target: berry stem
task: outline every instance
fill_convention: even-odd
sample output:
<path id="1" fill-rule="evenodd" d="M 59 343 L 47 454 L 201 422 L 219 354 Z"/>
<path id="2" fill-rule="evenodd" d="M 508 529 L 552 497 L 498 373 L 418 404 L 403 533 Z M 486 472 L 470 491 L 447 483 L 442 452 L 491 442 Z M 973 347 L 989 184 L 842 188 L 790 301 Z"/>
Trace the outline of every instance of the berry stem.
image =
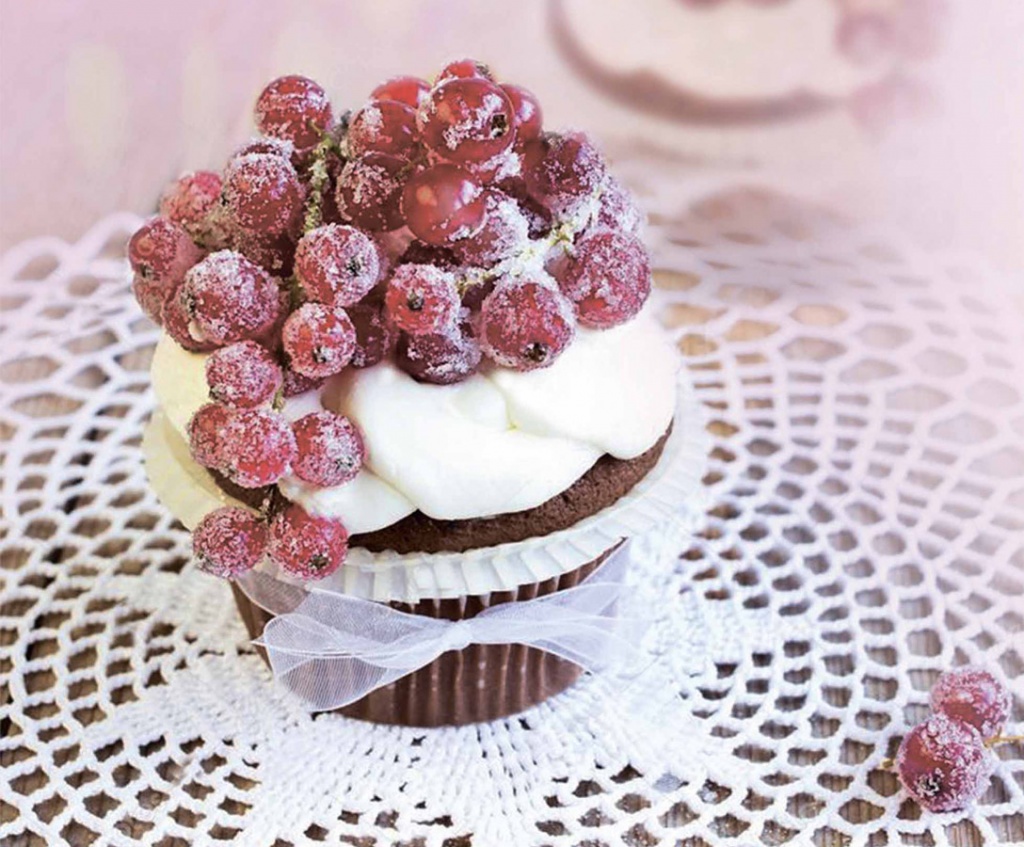
<path id="1" fill-rule="evenodd" d="M 307 200 L 303 225 L 303 234 L 307 233 L 321 225 L 323 221 L 323 212 L 324 192 L 329 187 L 330 177 L 327 165 L 328 157 L 333 153 L 342 155 L 341 143 L 335 138 L 331 131 L 324 131 L 321 139 L 314 149 L 309 170 L 310 175 L 309 182 L 310 193 Z"/>
<path id="2" fill-rule="evenodd" d="M 984 741 L 986 747 L 991 749 L 996 746 L 1011 743 L 1019 743 L 1024 742 L 1024 735 L 997 735 Z"/>

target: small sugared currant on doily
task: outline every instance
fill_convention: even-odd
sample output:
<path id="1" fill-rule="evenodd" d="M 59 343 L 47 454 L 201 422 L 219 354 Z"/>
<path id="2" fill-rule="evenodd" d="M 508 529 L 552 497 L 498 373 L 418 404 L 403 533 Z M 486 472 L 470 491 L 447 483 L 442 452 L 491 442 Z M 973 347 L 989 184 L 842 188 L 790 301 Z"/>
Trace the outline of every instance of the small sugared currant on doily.
<path id="1" fill-rule="evenodd" d="M 192 535 L 193 554 L 200 569 L 209 574 L 223 578 L 232 579 L 254 568 L 264 556 L 267 544 L 267 526 L 258 516 L 247 510 L 239 507 L 224 507 L 215 510 L 206 515 L 195 528 Z"/>

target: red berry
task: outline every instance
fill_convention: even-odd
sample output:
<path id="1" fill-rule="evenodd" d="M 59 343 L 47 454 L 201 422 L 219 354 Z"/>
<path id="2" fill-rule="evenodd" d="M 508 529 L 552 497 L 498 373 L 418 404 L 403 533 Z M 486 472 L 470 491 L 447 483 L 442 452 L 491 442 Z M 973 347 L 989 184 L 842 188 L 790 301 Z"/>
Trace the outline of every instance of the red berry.
<path id="1" fill-rule="evenodd" d="M 931 706 L 933 710 L 965 722 L 976 728 L 985 740 L 1001 734 L 1009 715 L 1011 706 L 1010 692 L 989 671 L 975 667 L 963 667 L 943 672 L 931 690 Z"/>
<path id="2" fill-rule="evenodd" d="M 385 297 L 385 307 L 388 318 L 399 329 L 412 334 L 427 334 L 443 332 L 454 325 L 458 315 L 460 303 L 454 275 L 431 265 L 418 265 L 408 264 L 398 266 L 389 281 Z"/>
<path id="3" fill-rule="evenodd" d="M 531 238 L 543 238 L 549 234 L 553 225 L 553 217 L 549 209 L 529 195 L 524 179 L 519 177 L 503 180 L 499 184 L 499 188 L 504 192 L 515 199 L 528 222 L 529 228 L 529 234 Z"/>
<path id="4" fill-rule="evenodd" d="M 209 574 L 223 578 L 232 579 L 250 570 L 257 565 L 265 553 L 267 542 L 267 527 L 253 514 L 245 509 L 237 507 L 224 507 L 215 510 L 206 515 L 195 528 L 192 535 L 193 554 L 200 569 Z"/>
<path id="5" fill-rule="evenodd" d="M 240 409 L 235 411 L 222 432 L 219 454 L 223 462 L 219 469 L 235 483 L 243 488 L 259 488 L 274 484 L 289 472 L 296 453 L 295 441 L 289 422 L 280 414 L 263 409 Z"/>
<path id="6" fill-rule="evenodd" d="M 205 375 L 211 399 L 232 407 L 256 407 L 270 402 L 282 385 L 283 377 L 281 369 L 271 353 L 264 347 L 254 341 L 246 340 L 223 347 L 212 354 L 205 362 Z"/>
<path id="7" fill-rule="evenodd" d="M 258 136 L 249 140 L 234 151 L 230 158 L 231 161 L 253 154 L 265 154 L 272 155 L 295 164 L 296 156 L 295 146 L 291 141 L 279 138 Z"/>
<path id="8" fill-rule="evenodd" d="M 486 189 L 485 194 L 485 217 L 481 227 L 474 235 L 454 243 L 453 248 L 463 262 L 474 265 L 489 266 L 508 258 L 524 249 L 529 244 L 529 222 L 514 200 L 496 189 Z"/>
<path id="9" fill-rule="evenodd" d="M 159 280 L 146 278 L 135 272 L 132 282 L 132 290 L 136 300 L 146 315 L 157 324 L 163 324 L 163 307 L 169 295 L 166 286 Z"/>
<path id="10" fill-rule="evenodd" d="M 643 215 L 631 193 L 615 179 L 609 176 L 605 181 L 599 200 L 599 208 L 594 227 L 622 231 L 632 235 L 638 235 L 643 222 Z"/>
<path id="11" fill-rule="evenodd" d="M 179 297 L 202 340 L 219 345 L 254 337 L 267 330 L 277 318 L 280 302 L 277 284 L 265 271 L 239 253 L 226 250 L 211 254 L 189 271 L 180 290 Z"/>
<path id="12" fill-rule="evenodd" d="M 283 278 L 291 275 L 294 267 L 296 245 L 287 234 L 272 236 L 265 236 L 259 233 L 242 230 L 236 230 L 229 235 L 230 248 L 241 254 L 274 276 Z"/>
<path id="13" fill-rule="evenodd" d="M 390 323 L 386 320 L 383 305 L 377 298 L 368 298 L 346 309 L 356 331 L 356 346 L 351 362 L 352 367 L 363 368 L 377 364 L 387 356 L 394 345 L 396 333 Z"/>
<path id="14" fill-rule="evenodd" d="M 542 129 L 542 113 L 539 101 L 531 92 L 524 88 L 510 84 L 502 84 L 501 87 L 508 97 L 512 105 L 515 119 L 517 143 L 524 143 L 539 137 Z"/>
<path id="15" fill-rule="evenodd" d="M 605 164 L 600 154 L 585 134 L 576 132 L 561 135 L 549 134 L 526 144 L 524 157 L 523 174 L 529 194 L 557 215 L 571 214 L 579 204 L 596 191 L 606 174 Z"/>
<path id="16" fill-rule="evenodd" d="M 347 417 L 323 410 L 303 416 L 292 424 L 297 447 L 297 456 L 292 465 L 293 473 L 306 482 L 323 487 L 337 486 L 352 480 L 359 472 L 365 458 L 365 448 L 360 431 Z"/>
<path id="17" fill-rule="evenodd" d="M 199 171 L 185 174 L 166 188 L 161 198 L 159 208 L 160 214 L 174 221 L 183 227 L 193 239 L 202 243 L 209 243 L 214 234 L 216 226 L 212 219 L 219 206 L 222 184 L 220 175 L 210 171 Z"/>
<path id="18" fill-rule="evenodd" d="M 414 240 L 407 245 L 399 260 L 399 264 L 429 264 L 444 269 L 450 270 L 456 268 L 459 264 L 459 260 L 452 249 L 436 245 L 427 244 L 418 240 Z"/>
<path id="19" fill-rule="evenodd" d="M 231 160 L 225 172 L 223 194 L 227 210 L 232 222 L 242 229 L 265 236 L 275 236 L 287 232 L 300 217 L 305 199 L 305 191 L 292 164 L 277 156 L 264 153 L 251 153 Z"/>
<path id="20" fill-rule="evenodd" d="M 146 221 L 132 236 L 128 244 L 127 253 L 132 270 L 146 280 L 158 282 L 168 294 L 181 282 L 186 272 L 202 258 L 203 253 L 195 244 L 182 226 L 165 217 L 155 217 Z"/>
<path id="21" fill-rule="evenodd" d="M 482 162 L 492 159 L 512 145 L 515 138 L 514 110 L 507 94 L 494 83 L 482 78 L 452 79 L 434 88 L 429 101 L 421 111 L 421 129 L 425 144 L 442 157 L 457 163 Z"/>
<path id="22" fill-rule="evenodd" d="M 473 336 L 467 323 L 439 334 L 419 335 L 401 334 L 396 351 L 396 361 L 400 368 L 418 381 L 435 384 L 452 384 L 466 379 L 476 371 L 481 360 L 481 352 L 479 344 Z"/>
<path id="23" fill-rule="evenodd" d="M 643 245 L 635 236 L 606 230 L 585 236 L 576 247 L 576 255 L 560 283 L 560 288 L 576 305 L 579 322 L 583 325 L 604 329 L 626 322 L 637 314 L 650 294 L 651 278 L 648 256 Z"/>
<path id="24" fill-rule="evenodd" d="M 410 230 L 421 240 L 430 244 L 443 245 L 470 236 L 479 229 L 485 215 L 485 203 L 480 184 L 466 171 L 450 164 L 438 164 L 420 171 L 409 178 L 402 195 L 402 210 Z"/>
<path id="25" fill-rule="evenodd" d="M 896 765 L 901 783 L 923 808 L 936 812 L 959 811 L 983 793 L 992 768 L 991 753 L 985 748 L 982 737 L 974 727 L 941 713 L 936 713 L 910 731 L 902 740 L 896 758 Z"/>
<path id="26" fill-rule="evenodd" d="M 449 62 L 437 76 L 434 83 L 435 87 L 445 81 L 451 79 L 481 78 L 487 80 L 492 80 L 493 76 L 487 65 L 472 59 L 464 59 Z"/>
<path id="27" fill-rule="evenodd" d="M 164 329 L 171 338 L 182 348 L 191 352 L 205 352 L 216 349 L 217 345 L 204 339 L 196 338 L 192 331 L 192 319 L 188 311 L 182 291 L 184 286 L 180 286 L 164 301 L 162 315 Z"/>
<path id="28" fill-rule="evenodd" d="M 234 416 L 234 411 L 228 407 L 218 403 L 207 403 L 198 409 L 188 423 L 187 432 L 191 456 L 199 464 L 207 468 L 218 469 L 223 468 L 225 463 L 223 434 L 228 424 Z"/>
<path id="29" fill-rule="evenodd" d="M 499 365 L 519 370 L 529 370 L 550 366 L 571 342 L 575 333 L 575 320 L 571 303 L 551 284 L 533 279 L 504 278 L 482 304 L 481 315 L 481 345 L 484 353 Z"/>
<path id="30" fill-rule="evenodd" d="M 418 133 L 416 123 L 416 111 L 409 105 L 393 100 L 373 100 L 361 108 L 352 118 L 348 129 L 347 140 L 350 156 L 355 157 L 370 152 L 384 153 L 409 159 L 413 157 L 418 143 Z"/>
<path id="31" fill-rule="evenodd" d="M 371 93 L 371 100 L 394 100 L 416 109 L 429 97 L 430 87 L 425 80 L 410 76 L 399 76 L 388 80 L 375 88 Z"/>
<path id="32" fill-rule="evenodd" d="M 276 515 L 270 524 L 267 554 L 272 561 L 285 571 L 303 579 L 319 579 L 327 576 L 337 570 L 346 558 L 348 534 L 342 522 L 338 519 L 309 514 L 298 505 L 292 504 Z"/>
<path id="33" fill-rule="evenodd" d="M 377 245 L 363 232 L 348 226 L 329 224 L 317 228 L 305 234 L 296 248 L 295 272 L 299 282 L 311 300 L 329 305 L 348 306 L 361 300 L 376 284 L 379 278 L 380 264 Z"/>
<path id="34" fill-rule="evenodd" d="M 289 368 L 284 368 L 283 394 L 286 399 L 321 387 L 325 383 L 325 378 L 311 378 L 297 372 Z"/>
<path id="35" fill-rule="evenodd" d="M 260 94 L 255 107 L 255 121 L 260 133 L 291 141 L 298 150 L 305 150 L 315 146 L 332 123 L 332 111 L 330 103 L 323 88 L 313 81 L 303 76 L 291 75 L 274 79 Z"/>
<path id="36" fill-rule="evenodd" d="M 313 378 L 329 377 L 341 371 L 349 362 L 354 354 L 356 342 L 355 328 L 343 309 L 316 303 L 306 303 L 291 314 L 285 322 L 282 334 L 283 347 L 289 358 L 291 368 L 305 376 Z"/>
<path id="37" fill-rule="evenodd" d="M 405 223 L 401 208 L 402 192 L 410 166 L 404 159 L 380 153 L 369 153 L 346 163 L 338 178 L 335 199 L 340 215 L 360 228 L 372 231 L 390 231 L 400 227 Z"/>

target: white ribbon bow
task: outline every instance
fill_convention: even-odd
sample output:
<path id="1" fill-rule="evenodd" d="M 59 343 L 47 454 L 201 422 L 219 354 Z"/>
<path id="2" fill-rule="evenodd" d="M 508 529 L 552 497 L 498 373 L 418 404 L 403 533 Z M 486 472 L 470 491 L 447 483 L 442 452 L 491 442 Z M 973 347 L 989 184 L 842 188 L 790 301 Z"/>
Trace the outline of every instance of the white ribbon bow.
<path id="1" fill-rule="evenodd" d="M 648 624 L 635 619 L 617 617 L 616 608 L 627 589 L 624 580 L 629 558 L 627 541 L 578 586 L 530 600 L 508 602 L 488 608 L 472 618 L 450 621 L 401 612 L 387 605 L 342 594 L 319 591 L 308 592 L 252 570 L 237 581 L 251 601 L 270 611 L 283 610 L 267 624 L 258 643 L 266 649 L 274 675 L 316 711 L 335 709 L 348 704 L 429 664 L 443 653 L 476 644 L 523 644 L 560 656 L 592 672 L 615 666 L 639 668 L 645 658 L 638 644 Z"/>

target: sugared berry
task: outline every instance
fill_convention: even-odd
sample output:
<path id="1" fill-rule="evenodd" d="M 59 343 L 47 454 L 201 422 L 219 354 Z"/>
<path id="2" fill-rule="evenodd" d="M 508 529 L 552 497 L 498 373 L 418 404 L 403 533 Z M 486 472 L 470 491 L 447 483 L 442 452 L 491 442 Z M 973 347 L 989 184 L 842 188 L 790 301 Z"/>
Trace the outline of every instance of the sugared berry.
<path id="1" fill-rule="evenodd" d="M 147 220 L 132 236 L 128 244 L 127 253 L 133 271 L 146 280 L 158 282 L 168 294 L 181 282 L 186 272 L 201 259 L 203 254 L 182 226 L 166 217 L 159 216 Z"/>
<path id="2" fill-rule="evenodd" d="M 907 733 L 900 745 L 896 758 L 897 771 L 903 785 L 922 807 L 935 812 L 945 812 L 963 809 L 983 792 L 992 769 L 992 754 L 985 748 L 982 737 L 974 727 L 941 713 L 936 713 Z"/>
<path id="3" fill-rule="evenodd" d="M 402 210 L 409 228 L 418 238 L 427 243 L 442 246 L 475 233 L 482 224 L 485 212 L 485 202 L 479 182 L 465 170 L 450 164 L 439 164 L 417 172 L 407 181 L 402 196 Z"/>
<path id="4" fill-rule="evenodd" d="M 405 223 L 401 207 L 402 193 L 411 166 L 402 158 L 379 153 L 369 153 L 346 163 L 338 178 L 335 199 L 340 215 L 360 228 L 375 232 L 395 230 Z"/>
<path id="5" fill-rule="evenodd" d="M 284 398 L 289 398 L 321 387 L 327 378 L 316 378 L 308 377 L 295 371 L 290 368 L 284 368 L 283 392 Z"/>
<path id="6" fill-rule="evenodd" d="M 148 279 L 135 272 L 132 282 L 132 291 L 139 305 L 147 316 L 157 324 L 163 324 L 163 307 L 169 295 L 167 288 L 159 279 Z"/>
<path id="7" fill-rule="evenodd" d="M 355 328 L 345 312 L 340 308 L 327 306 L 317 303 L 306 303 L 293 312 L 285 322 L 282 334 L 283 347 L 289 358 L 291 368 L 307 377 L 318 378 L 331 376 L 341 371 L 350 361 L 355 350 L 356 342 Z"/>
<path id="8" fill-rule="evenodd" d="M 228 424 L 234 416 L 234 411 L 228 407 L 216 402 L 205 404 L 194 413 L 187 426 L 188 439 L 191 456 L 197 463 L 207 468 L 218 469 L 223 467 L 225 463 L 223 434 Z"/>
<path id="9" fill-rule="evenodd" d="M 463 261 L 472 265 L 489 266 L 508 258 L 526 247 L 529 240 L 529 222 L 515 201 L 496 189 L 485 189 L 485 214 L 483 223 L 479 230 L 470 237 L 456 242 L 452 247 Z"/>
<path id="10" fill-rule="evenodd" d="M 408 245 L 399 260 L 399 264 L 431 264 L 441 268 L 451 270 L 459 265 L 459 260 L 452 249 L 437 245 L 428 244 L 418 240 L 413 240 Z"/>
<path id="11" fill-rule="evenodd" d="M 609 175 L 602 186 L 597 216 L 594 223 L 594 227 L 620 231 L 633 235 L 638 235 L 643 222 L 643 215 L 630 191 Z"/>
<path id="12" fill-rule="evenodd" d="M 295 475 L 306 482 L 323 487 L 337 486 L 349 481 L 357 475 L 365 458 L 365 448 L 360 431 L 348 418 L 328 411 L 309 413 L 292 424 L 297 447 L 297 454 L 291 468 Z"/>
<path id="13" fill-rule="evenodd" d="M 315 82 L 303 76 L 291 75 L 278 78 L 268 84 L 259 96 L 255 108 L 255 123 L 260 132 L 292 142 L 298 150 L 310 149 L 319 142 L 323 132 L 330 128 L 332 121 L 332 109 L 324 89 Z"/>
<path id="14" fill-rule="evenodd" d="M 479 78 L 492 81 L 493 77 L 487 65 L 472 59 L 463 59 L 450 62 L 441 70 L 435 80 L 434 87 L 447 80 L 456 79 Z"/>
<path id="15" fill-rule="evenodd" d="M 418 381 L 435 384 L 451 384 L 464 380 L 477 370 L 482 356 L 479 344 L 473 336 L 468 325 L 464 324 L 439 334 L 419 335 L 401 334 L 396 350 L 396 362 L 400 368 Z"/>
<path id="16" fill-rule="evenodd" d="M 455 278 L 452 273 L 430 265 L 418 264 L 399 265 L 389 281 L 385 297 L 385 307 L 388 319 L 399 329 L 412 334 L 428 334 L 442 332 L 455 325 L 460 305 Z"/>
<path id="17" fill-rule="evenodd" d="M 387 356 L 393 347 L 396 337 L 395 330 L 386 319 L 381 301 L 373 297 L 368 297 L 359 303 L 347 308 L 347 312 L 356 332 L 356 345 L 350 365 L 357 368 L 365 368 L 379 363 Z"/>
<path id="18" fill-rule="evenodd" d="M 184 285 L 180 286 L 164 301 L 162 315 L 164 331 L 181 347 L 190 352 L 205 352 L 215 349 L 218 345 L 204 339 L 198 338 L 192 333 L 192 319 L 188 311 L 182 292 Z"/>
<path id="19" fill-rule="evenodd" d="M 965 722 L 976 728 L 985 740 L 1001 733 L 1009 716 L 1011 705 L 1010 692 L 988 671 L 980 668 L 967 666 L 943 672 L 931 690 L 930 700 L 932 709 Z"/>
<path id="20" fill-rule="evenodd" d="M 185 174 L 166 188 L 161 198 L 159 208 L 160 214 L 174 221 L 183 227 L 195 241 L 209 246 L 216 237 L 216 228 L 215 213 L 219 206 L 222 184 L 220 175 L 211 171 L 199 171 Z"/>
<path id="21" fill-rule="evenodd" d="M 241 229 L 267 236 L 275 236 L 287 232 L 300 217 L 305 199 L 305 190 L 293 165 L 280 157 L 265 153 L 252 153 L 231 160 L 224 174 L 223 196 L 230 221 Z"/>
<path id="22" fill-rule="evenodd" d="M 378 250 L 373 240 L 360 230 L 348 226 L 328 224 L 306 233 L 298 243 L 295 259 L 295 272 L 299 282 L 310 300 L 330 305 L 348 306 L 359 301 L 372 289 L 379 279 L 380 266 Z"/>
<path id="23" fill-rule="evenodd" d="M 516 85 L 504 84 L 500 86 L 508 97 L 512 105 L 516 123 L 516 137 L 517 143 L 523 143 L 540 137 L 542 126 L 542 114 L 539 101 L 529 90 Z"/>
<path id="24" fill-rule="evenodd" d="M 283 375 L 280 367 L 270 352 L 255 341 L 245 340 L 220 348 L 205 361 L 205 374 L 210 396 L 215 401 L 233 407 L 256 407 L 270 402 L 282 385 Z"/>
<path id="25" fill-rule="evenodd" d="M 231 249 L 241 253 L 273 276 L 284 278 L 293 273 L 296 247 L 295 243 L 288 234 L 273 236 L 266 236 L 259 233 L 242 230 L 235 230 L 229 234 L 229 242 Z"/>
<path id="26" fill-rule="evenodd" d="M 548 134 L 525 145 L 523 175 L 530 194 L 557 215 L 571 214 L 579 204 L 595 192 L 606 174 L 606 167 L 600 154 L 585 134 L 576 131 L 562 135 Z"/>
<path id="27" fill-rule="evenodd" d="M 426 101 L 429 96 L 430 90 L 429 84 L 423 79 L 411 76 L 397 76 L 375 87 L 371 93 L 371 100 L 394 100 L 416 109 Z"/>
<path id="28" fill-rule="evenodd" d="M 418 140 L 415 109 L 407 104 L 392 100 L 372 100 L 354 114 L 348 128 L 347 141 L 351 158 L 370 152 L 384 153 L 410 159 L 414 155 Z"/>
<path id="29" fill-rule="evenodd" d="M 492 159 L 510 146 L 515 139 L 514 110 L 508 95 L 496 84 L 483 78 L 451 79 L 432 89 L 429 102 L 420 111 L 420 122 L 424 143 L 442 157 L 456 163 L 483 162 Z"/>
<path id="30" fill-rule="evenodd" d="M 644 246 L 635 236 L 608 230 L 586 235 L 576 246 L 576 255 L 559 283 L 562 291 L 575 303 L 579 322 L 584 325 L 599 328 L 607 328 L 626 322 L 638 313 L 649 295 L 651 286 L 649 262 Z"/>
<path id="31" fill-rule="evenodd" d="M 232 579 L 250 570 L 257 565 L 264 555 L 267 544 L 267 526 L 252 513 L 245 509 L 237 507 L 224 507 L 215 510 L 206 515 L 195 528 L 192 535 L 193 554 L 199 568 L 209 574 L 223 578 Z"/>
<path id="32" fill-rule="evenodd" d="M 253 337 L 268 329 L 276 319 L 280 304 L 277 284 L 264 270 L 237 252 L 224 250 L 209 255 L 187 273 L 179 296 L 201 339 L 217 345 L 221 345 Z"/>
<path id="33" fill-rule="evenodd" d="M 258 488 L 274 484 L 289 472 L 296 453 L 295 439 L 288 420 L 280 414 L 263 409 L 236 409 L 222 432 L 219 454 L 222 463 L 218 468 L 234 483 L 245 488 Z"/>
<path id="34" fill-rule="evenodd" d="M 327 576 L 337 570 L 346 558 L 348 534 L 343 523 L 338 519 L 310 514 L 297 505 L 292 504 L 276 515 L 270 523 L 267 553 L 271 561 L 287 572 L 303 579 L 319 579 Z"/>
<path id="35" fill-rule="evenodd" d="M 481 345 L 484 353 L 499 365 L 519 370 L 528 370 L 550 366 L 571 342 L 575 333 L 575 319 L 571 303 L 548 280 L 507 278 L 500 281 L 484 302 L 481 311 Z"/>

